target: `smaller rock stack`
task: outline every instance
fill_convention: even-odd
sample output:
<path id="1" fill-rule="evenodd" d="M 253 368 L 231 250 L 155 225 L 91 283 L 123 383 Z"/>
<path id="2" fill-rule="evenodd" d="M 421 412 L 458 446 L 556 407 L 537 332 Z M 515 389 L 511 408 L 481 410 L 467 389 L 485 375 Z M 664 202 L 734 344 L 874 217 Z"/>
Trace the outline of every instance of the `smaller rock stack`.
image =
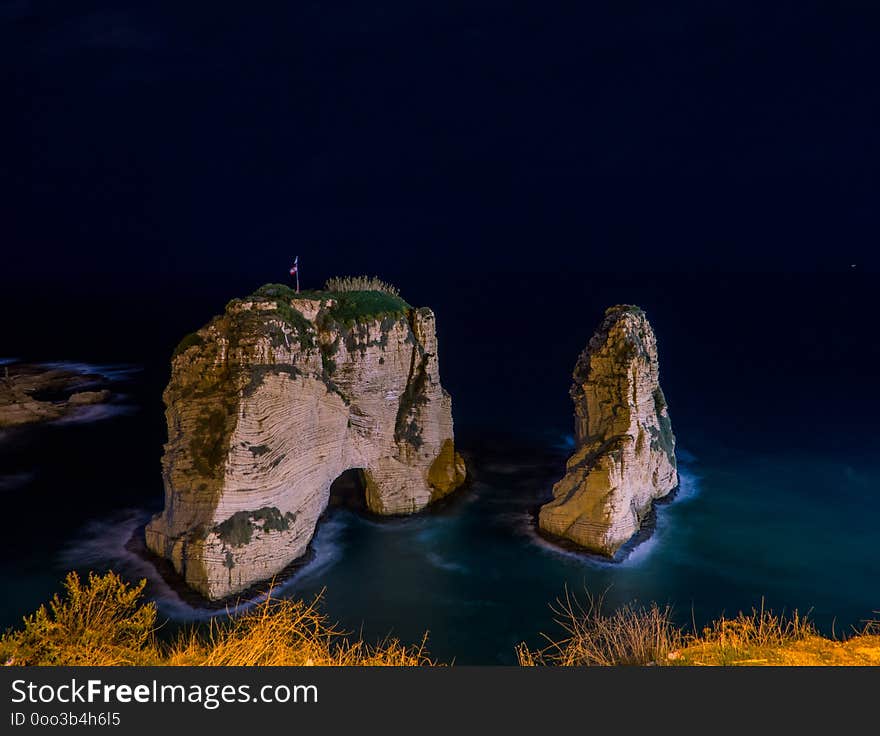
<path id="1" fill-rule="evenodd" d="M 592 551 L 611 556 L 638 531 L 654 500 L 667 495 L 678 485 L 674 437 L 664 395 L 659 383 L 659 370 L 655 335 L 643 311 L 632 305 L 618 305 L 608 309 L 602 323 L 579 358 L 574 370 L 571 394 L 575 407 L 577 449 L 568 462 L 566 475 L 553 488 L 554 499 L 542 507 L 539 514 L 539 527 L 549 534 L 567 539 Z"/>

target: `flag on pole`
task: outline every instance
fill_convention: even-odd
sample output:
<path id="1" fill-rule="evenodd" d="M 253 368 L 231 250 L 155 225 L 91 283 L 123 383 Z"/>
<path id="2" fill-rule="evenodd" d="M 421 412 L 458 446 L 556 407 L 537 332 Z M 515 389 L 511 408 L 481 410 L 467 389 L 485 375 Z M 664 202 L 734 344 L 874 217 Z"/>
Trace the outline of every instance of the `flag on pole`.
<path id="1" fill-rule="evenodd" d="M 290 275 L 296 277 L 296 293 L 300 292 L 299 278 L 298 263 L 298 256 L 296 256 L 294 260 L 293 264 L 290 269 Z"/>

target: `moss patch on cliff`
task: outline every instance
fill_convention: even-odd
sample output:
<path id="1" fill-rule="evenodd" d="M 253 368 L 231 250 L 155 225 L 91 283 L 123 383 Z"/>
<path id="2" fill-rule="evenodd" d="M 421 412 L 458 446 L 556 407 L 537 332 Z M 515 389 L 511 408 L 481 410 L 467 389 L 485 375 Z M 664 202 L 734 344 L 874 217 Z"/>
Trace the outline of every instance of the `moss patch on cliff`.
<path id="1" fill-rule="evenodd" d="M 305 351 L 314 349 L 316 345 L 316 336 L 314 328 L 310 322 L 296 309 L 289 304 L 283 301 L 278 301 L 276 307 L 275 313 L 282 319 L 284 323 L 296 333 L 301 349 Z"/>
<path id="2" fill-rule="evenodd" d="M 283 531 L 288 531 L 297 516 L 289 511 L 283 515 L 277 507 L 263 507 L 253 511 L 243 511 L 237 512 L 222 522 L 216 525 L 213 530 L 223 542 L 233 547 L 243 546 L 251 542 L 254 530 L 260 530 L 264 532 Z"/>
<path id="3" fill-rule="evenodd" d="M 337 367 L 336 363 L 333 356 L 338 352 L 339 346 L 339 337 L 334 342 L 322 345 L 321 350 L 322 370 L 322 374 L 325 380 L 330 380 L 335 372 Z"/>
<path id="4" fill-rule="evenodd" d="M 372 336 L 370 328 L 375 323 L 356 322 L 350 325 L 338 324 L 332 325 L 339 330 L 339 334 L 346 347 L 347 351 L 351 355 L 358 353 L 365 356 L 370 348 L 377 347 L 384 351 L 388 345 L 390 331 L 403 319 L 395 314 L 383 316 L 379 325 L 378 335 Z M 408 341 L 412 333 L 407 333 Z"/>
<path id="5" fill-rule="evenodd" d="M 196 470 L 203 475 L 213 475 L 225 457 L 227 449 L 228 431 L 227 425 L 228 413 L 221 408 L 208 410 L 200 415 L 196 423 L 196 431 L 190 443 L 190 452 L 193 464 Z"/>
<path id="6" fill-rule="evenodd" d="M 246 384 L 242 390 L 242 397 L 247 398 L 253 395 L 263 382 L 268 375 L 273 375 L 288 374 L 292 379 L 304 374 L 297 366 L 290 364 L 269 364 L 267 365 L 256 365 L 251 368 L 250 377 L 250 381 Z"/>

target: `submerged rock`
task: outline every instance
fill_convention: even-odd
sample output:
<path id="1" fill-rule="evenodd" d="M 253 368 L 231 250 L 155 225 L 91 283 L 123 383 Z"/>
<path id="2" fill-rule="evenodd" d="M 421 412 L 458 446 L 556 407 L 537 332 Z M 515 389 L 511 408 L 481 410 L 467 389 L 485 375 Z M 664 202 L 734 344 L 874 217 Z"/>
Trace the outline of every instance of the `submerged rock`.
<path id="1" fill-rule="evenodd" d="M 72 394 L 68 400 L 68 404 L 76 406 L 99 404 L 108 401 L 111 397 L 111 392 L 106 389 L 96 391 L 80 391 Z"/>
<path id="2" fill-rule="evenodd" d="M 607 309 L 604 320 L 579 358 L 574 371 L 571 395 L 575 405 L 576 452 L 568 459 L 566 476 L 553 487 L 554 499 L 542 507 L 539 514 L 539 527 L 552 535 L 565 538 L 592 551 L 611 556 L 638 531 L 654 500 L 667 495 L 678 485 L 674 437 L 664 395 L 659 383 L 659 370 L 655 335 L 642 310 L 634 306 L 620 305 Z"/>
<path id="3" fill-rule="evenodd" d="M 272 577 L 305 552 L 329 499 L 331 483 L 348 469 L 361 469 L 369 510 L 384 515 L 414 513 L 453 490 L 465 480 L 465 465 L 454 449 L 451 397 L 440 385 L 434 315 L 430 308 L 413 309 L 398 297 L 382 292 L 314 292 L 298 295 L 283 285 L 268 285 L 244 300 L 232 300 L 223 314 L 183 340 L 172 358 L 172 376 L 164 393 L 168 434 L 163 461 L 166 508 L 146 526 L 148 548 L 170 560 L 189 585 L 211 599 L 223 598 Z"/>

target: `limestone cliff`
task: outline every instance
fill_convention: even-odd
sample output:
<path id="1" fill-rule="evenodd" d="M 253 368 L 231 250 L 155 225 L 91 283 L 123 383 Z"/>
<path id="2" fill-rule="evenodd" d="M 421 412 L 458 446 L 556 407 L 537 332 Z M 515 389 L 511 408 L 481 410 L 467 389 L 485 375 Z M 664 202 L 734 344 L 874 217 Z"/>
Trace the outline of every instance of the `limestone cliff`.
<path id="1" fill-rule="evenodd" d="M 568 461 L 566 476 L 553 487 L 554 499 L 540 509 L 539 527 L 552 535 L 565 538 L 593 551 L 611 556 L 638 531 L 654 500 L 665 496 L 678 485 L 674 447 L 675 441 L 664 395 L 660 387 L 656 337 L 642 310 L 634 306 L 620 305 L 608 309 L 602 323 L 579 358 L 574 371 L 571 395 L 575 405 L 575 423 L 576 451 Z"/>
<path id="2" fill-rule="evenodd" d="M 220 599 L 273 576 L 305 552 L 328 501 L 332 482 L 347 469 L 362 470 L 368 508 L 379 514 L 405 514 L 418 511 L 464 482 L 465 465 L 454 449 L 450 396 L 440 384 L 434 314 L 428 308 L 414 309 L 394 295 L 381 292 L 314 292 L 298 295 L 282 285 L 268 285 L 244 300 L 232 300 L 224 313 L 181 342 L 172 361 L 172 376 L 164 394 L 168 434 L 163 461 L 166 507 L 146 527 L 148 548 L 168 558 L 190 586 L 212 599 Z"/>

